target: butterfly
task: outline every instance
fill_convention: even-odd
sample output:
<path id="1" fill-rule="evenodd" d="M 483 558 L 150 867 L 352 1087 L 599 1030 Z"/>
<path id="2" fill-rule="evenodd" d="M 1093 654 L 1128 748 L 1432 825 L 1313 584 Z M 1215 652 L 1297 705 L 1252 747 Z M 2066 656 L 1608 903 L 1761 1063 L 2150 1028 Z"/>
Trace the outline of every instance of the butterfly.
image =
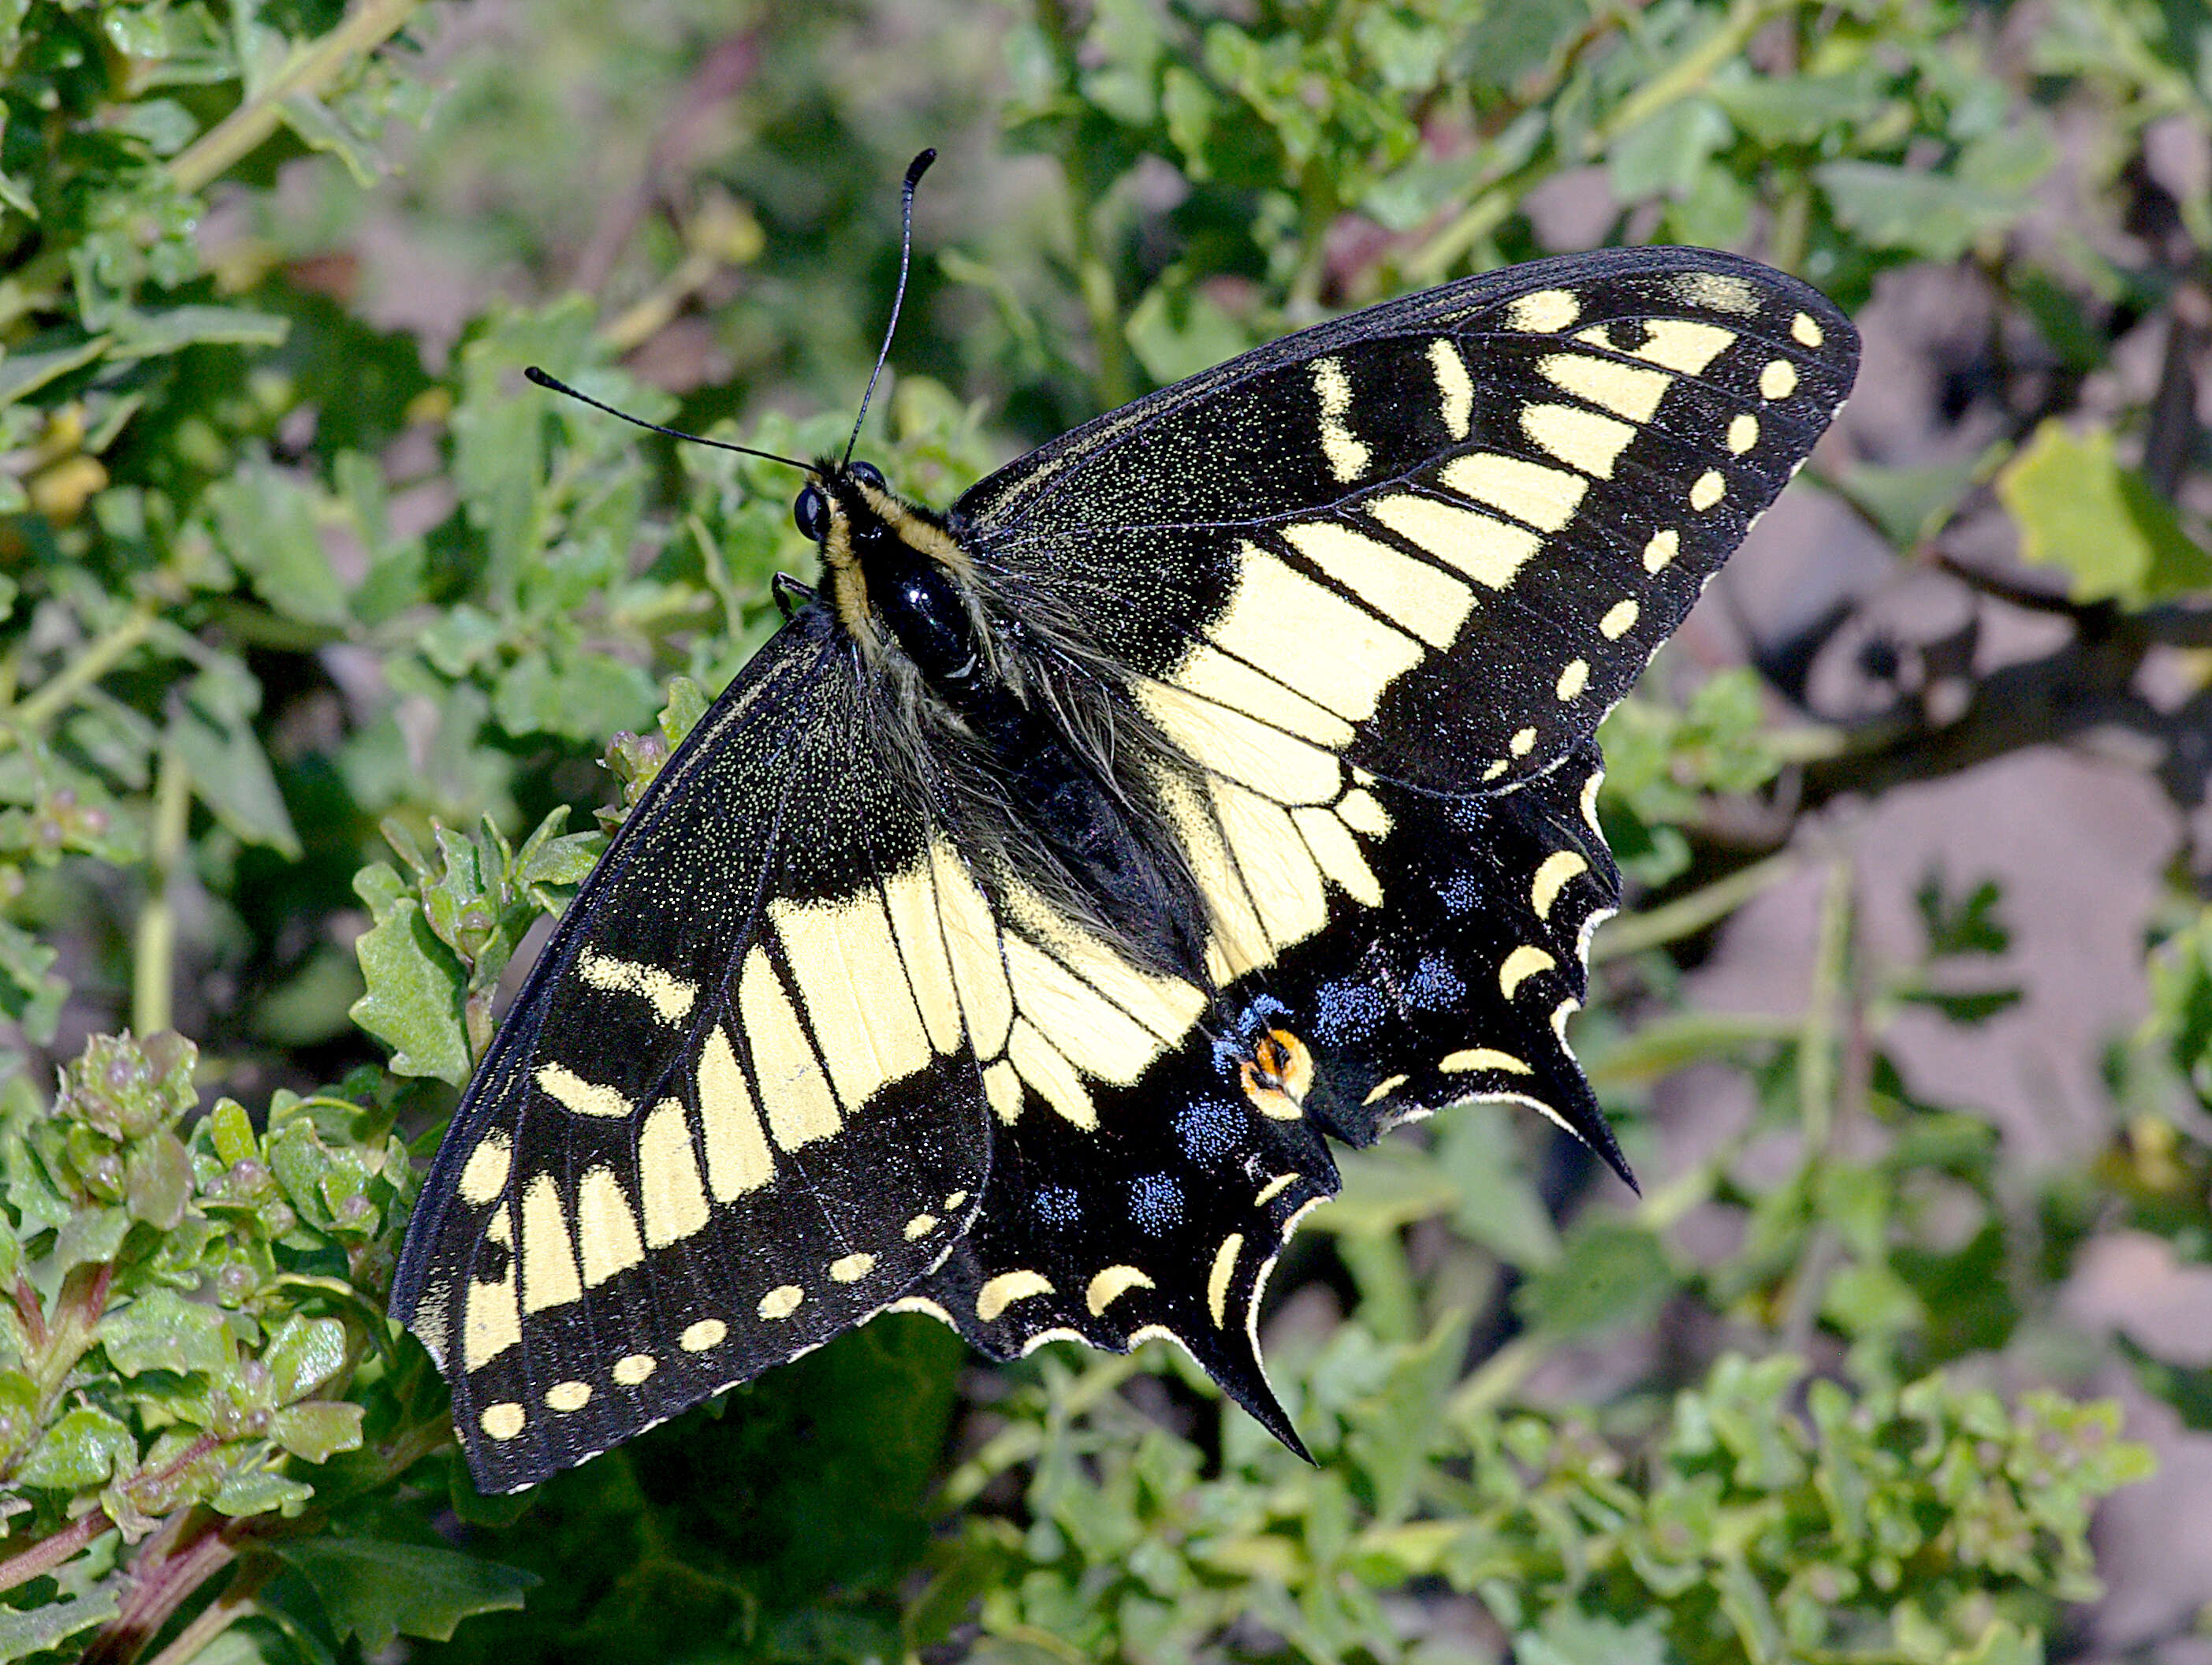
<path id="1" fill-rule="evenodd" d="M 1450 283 L 1304 330 L 1092 421 L 984 478 L 940 515 L 907 500 L 851 453 L 808 465 L 794 518 L 821 555 L 821 581 L 721 695 L 639 800 L 565 914 L 471 1082 L 428 1177 L 396 1275 L 392 1307 L 441 1365 L 471 1474 L 486 1492 L 523 1488 L 891 1309 L 932 1312 L 998 1360 L 1066 1337 L 1116 1351 L 1167 1336 L 1293 1450 L 1304 1450 L 1263 1375 L 1255 1324 L 1267 1274 L 1299 1218 L 1339 1188 L 1332 1152 L 1460 1101 L 1508 1100 L 1547 1115 L 1630 1176 L 1567 1043 L 1594 928 L 1618 906 L 1620 881 L 1598 823 L 1595 728 L 1813 447 L 1851 386 L 1858 343 L 1847 319 L 1806 283 L 1729 253 L 1653 246 L 1551 258 Z"/>

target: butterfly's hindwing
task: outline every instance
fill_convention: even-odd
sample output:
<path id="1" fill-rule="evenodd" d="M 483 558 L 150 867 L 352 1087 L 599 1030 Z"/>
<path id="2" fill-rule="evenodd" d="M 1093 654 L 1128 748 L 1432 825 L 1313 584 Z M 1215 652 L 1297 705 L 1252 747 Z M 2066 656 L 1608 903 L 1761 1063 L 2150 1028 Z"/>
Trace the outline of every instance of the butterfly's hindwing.
<path id="1" fill-rule="evenodd" d="M 1121 1351 L 1156 1334 L 1176 1339 L 1257 1419 L 1295 1448 L 1296 1434 L 1267 1386 L 1256 1347 L 1256 1308 L 1269 1269 L 1301 1214 L 1339 1183 L 1327 1137 L 1364 1146 L 1396 1122 L 1471 1098 L 1513 1100 L 1535 1109 L 1619 1159 L 1566 1042 L 1564 1024 L 1584 997 L 1589 931 L 1617 905 L 1619 878 L 1590 815 L 1600 769 L 1588 744 L 1547 775 L 1497 797 L 1454 800 L 1370 782 L 1374 811 L 1353 836 L 1376 881 L 1375 900 L 1362 902 L 1328 878 L 1308 842 L 1292 831 L 1273 859 L 1281 867 L 1304 862 L 1328 896 L 1322 928 L 1226 988 L 1219 1013 L 1127 1086 L 1095 1086 L 1097 1127 L 1078 1134 L 1032 1097 L 998 1128 L 987 1206 L 950 1261 L 921 1288 L 929 1303 L 993 1356 L 1007 1358 L 1060 1335 Z"/>
<path id="2" fill-rule="evenodd" d="M 805 614 L 748 667 L 642 799 L 545 951 L 468 1094 L 429 1178 L 395 1285 L 394 1307 L 441 1358 L 453 1387 L 455 1418 L 480 1486 L 499 1492 L 529 1484 L 820 1343 L 880 1309 L 941 1261 L 978 1206 L 988 1163 L 982 1091 L 945 922 L 984 911 L 970 880 L 863 752 L 858 689 L 820 614 Z"/>

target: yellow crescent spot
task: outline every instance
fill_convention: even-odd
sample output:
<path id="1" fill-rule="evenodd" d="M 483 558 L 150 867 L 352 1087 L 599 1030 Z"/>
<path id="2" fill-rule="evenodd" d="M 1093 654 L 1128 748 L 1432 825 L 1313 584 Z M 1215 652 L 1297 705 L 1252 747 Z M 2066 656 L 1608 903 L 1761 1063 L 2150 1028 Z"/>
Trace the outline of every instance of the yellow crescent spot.
<path id="1" fill-rule="evenodd" d="M 1553 968 L 1557 963 L 1549 953 L 1533 945 L 1524 945 L 1513 950 L 1500 966 L 1499 986 L 1502 997 L 1510 1000 L 1518 987 L 1527 978 Z"/>
<path id="2" fill-rule="evenodd" d="M 1217 1328 L 1224 1326 L 1227 1293 L 1243 1240 L 1242 1233 L 1232 1233 L 1224 1240 L 1216 1254 L 1208 1279 L 1207 1297 L 1210 1313 Z"/>
<path id="3" fill-rule="evenodd" d="M 1102 1270 L 1090 1280 L 1086 1291 L 1086 1305 L 1093 1316 L 1102 1316 L 1109 1304 L 1129 1290 L 1155 1287 L 1154 1280 L 1137 1267 L 1117 1264 Z"/>
<path id="4" fill-rule="evenodd" d="M 984 1283 L 976 1295 L 976 1316 L 984 1322 L 993 1322 L 1010 1307 L 1021 1301 L 1054 1292 L 1054 1285 L 1039 1273 L 1025 1269 L 1000 1273 Z"/>

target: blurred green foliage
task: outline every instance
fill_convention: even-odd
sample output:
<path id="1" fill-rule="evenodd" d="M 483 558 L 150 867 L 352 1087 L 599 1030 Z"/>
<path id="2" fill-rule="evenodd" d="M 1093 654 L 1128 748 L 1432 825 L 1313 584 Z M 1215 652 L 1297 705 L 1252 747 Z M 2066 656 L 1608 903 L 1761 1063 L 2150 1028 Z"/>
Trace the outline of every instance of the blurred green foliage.
<path id="1" fill-rule="evenodd" d="M 1717 828 L 1820 766 L 1880 759 L 1879 785 L 1958 765 L 1899 717 L 1865 730 L 1787 720 L 1751 671 L 1636 697 L 1608 721 L 1607 827 L 1652 906 L 1609 930 L 1583 1045 L 1632 1158 L 1651 1150 L 1650 1085 L 1697 1062 L 1740 1072 L 1756 1111 L 1696 1168 L 1629 1208 L 1584 1197 L 1585 1173 L 1526 1117 L 1475 1106 L 1363 1154 L 1279 1267 L 1271 1357 L 1320 1468 L 1299 1467 L 1160 1349 L 963 1374 L 959 1344 L 919 1318 L 885 1321 L 517 1501 L 477 1498 L 453 1455 L 435 1372 L 380 1310 L 421 1158 L 488 1035 L 501 975 L 586 870 L 605 829 L 770 625 L 769 575 L 800 556 L 779 470 L 651 440 L 520 384 L 531 362 L 636 411 L 803 454 L 841 443 L 890 294 L 899 167 L 939 143 L 880 453 L 896 486 L 939 503 L 1018 446 L 1332 310 L 1550 250 L 1592 201 L 1587 238 L 1746 246 L 1857 306 L 1892 268 L 1958 261 L 2033 341 L 1990 447 L 1969 464 L 1856 465 L 1827 483 L 1906 561 L 1995 503 L 2124 684 L 2154 646 L 2205 647 L 2204 437 L 2156 401 L 2082 394 L 2128 330 L 2170 311 L 2212 246 L 2206 199 L 2144 183 L 2154 131 L 2212 133 L 2212 50 L 2185 6 L 2098 0 L 2037 10 L 1954 0 L 1441 0 L 774 8 L 544 0 L 526 21 L 406 0 L 16 0 L 0 18 L 0 1657 L 329 1662 L 408 1645 L 417 1658 L 1523 1661 L 1528 1665 L 1814 1660 L 2025 1665 L 2097 1583 L 2085 1532 L 2096 1500 L 2146 1469 L 2107 1408 L 2002 1382 L 2087 1381 L 2104 1341 L 2056 1343 L 2055 1291 L 2090 1231 L 2116 1218 L 2212 1260 L 2212 917 L 2183 889 L 2154 923 L 2149 1012 L 2107 1057 L 2114 1138 L 2095 1173 L 2027 1172 L 1981 1119 L 1914 1098 L 1885 1040 L 1902 1012 L 1975 1024 L 2004 1009 L 2002 896 L 1931 877 L 1918 962 L 1886 964 L 1863 949 L 1848 868 L 1827 871 L 1810 999 L 1784 1018 L 1717 1018 L 1681 1006 L 1680 969 L 1727 911 L 1809 857 L 1733 860 Z M 2195 1426 L 2212 1427 L 2204 1376 L 2125 1347 L 2118 1356 Z"/>

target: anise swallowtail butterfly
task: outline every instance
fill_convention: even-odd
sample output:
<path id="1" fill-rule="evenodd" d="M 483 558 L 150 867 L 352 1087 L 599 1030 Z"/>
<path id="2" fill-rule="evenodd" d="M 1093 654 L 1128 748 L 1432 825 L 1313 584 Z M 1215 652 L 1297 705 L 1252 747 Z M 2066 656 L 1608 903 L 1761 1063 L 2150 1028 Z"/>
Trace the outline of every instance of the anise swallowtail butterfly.
<path id="1" fill-rule="evenodd" d="M 1584 993 L 1589 933 L 1618 902 L 1618 877 L 1595 817 L 1598 724 L 1812 447 L 1852 384 L 1857 338 L 1841 313 L 1802 282 L 1726 253 L 1659 246 L 1548 258 L 1434 289 L 1301 331 L 1103 416 L 998 471 L 939 515 L 900 498 L 866 463 L 813 463 L 795 512 L 822 556 L 822 586 L 731 684 L 643 796 L 568 909 L 472 1080 L 429 1176 L 398 1272 L 392 1306 L 441 1364 L 471 1472 L 487 1492 L 525 1487 L 891 1308 L 929 1310 L 998 1359 L 1070 1336 L 1114 1350 L 1167 1335 L 1279 1438 L 1303 1449 L 1263 1376 L 1254 1324 L 1265 1278 L 1299 1217 L 1338 1188 L 1328 1138 L 1364 1146 L 1393 1125 L 1469 1098 L 1510 1099 L 1541 1111 L 1628 1173 L 1564 1035 Z"/>

